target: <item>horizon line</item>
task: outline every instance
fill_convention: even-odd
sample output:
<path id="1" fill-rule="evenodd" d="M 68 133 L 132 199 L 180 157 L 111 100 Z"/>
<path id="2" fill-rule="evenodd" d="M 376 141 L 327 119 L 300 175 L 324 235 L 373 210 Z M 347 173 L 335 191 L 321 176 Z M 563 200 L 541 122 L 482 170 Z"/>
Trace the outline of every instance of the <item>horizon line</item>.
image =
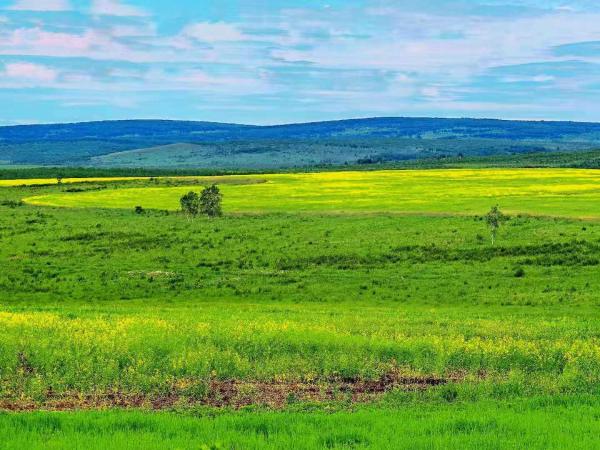
<path id="1" fill-rule="evenodd" d="M 0 125 L 0 129 L 7 128 L 61 125 L 77 125 L 99 123 L 124 122 L 172 122 L 201 123 L 219 125 L 241 126 L 258 128 L 281 127 L 285 126 L 304 125 L 341 122 L 374 120 L 393 119 L 415 119 L 438 120 L 464 120 L 487 121 L 515 122 L 530 123 L 569 123 L 592 124 L 600 124 L 600 121 L 583 121 L 573 120 L 516 118 L 481 117 L 433 116 L 363 116 L 361 117 L 352 117 L 340 119 L 314 120 L 303 122 L 287 122 L 267 124 L 227 122 L 204 120 L 178 119 L 140 118 L 117 119 L 90 120 L 58 122 L 37 122 L 4 125 Z"/>

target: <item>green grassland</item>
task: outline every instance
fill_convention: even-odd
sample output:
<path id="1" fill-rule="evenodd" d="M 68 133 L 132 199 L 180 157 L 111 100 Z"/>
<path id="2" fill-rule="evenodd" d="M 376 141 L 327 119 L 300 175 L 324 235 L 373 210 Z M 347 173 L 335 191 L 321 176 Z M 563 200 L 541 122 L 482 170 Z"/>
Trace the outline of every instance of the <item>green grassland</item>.
<path id="1" fill-rule="evenodd" d="M 225 178 L 144 179 L 26 186 L 22 179 L 0 189 L 0 409 L 17 411 L 0 414 L 0 440 L 6 448 L 122 447 L 130 448 L 438 448 L 595 448 L 600 420 L 600 295 L 600 206 L 600 173 L 581 170 L 465 170 L 258 175 Z M 190 220 L 176 211 L 180 194 L 218 181 L 224 193 L 225 218 Z M 495 203 L 512 214 L 493 247 L 482 215 Z M 133 213 L 137 204 L 147 209 L 144 214 Z"/>
<path id="2" fill-rule="evenodd" d="M 600 427 L 597 417 L 600 406 L 596 398 L 539 397 L 530 399 L 506 402 L 501 401 L 461 402 L 449 404 L 445 402 L 414 403 L 408 402 L 400 406 L 387 404 L 348 411 L 243 411 L 235 413 L 209 413 L 197 411 L 181 411 L 177 413 L 130 411 L 114 411 L 59 413 L 0 414 L 0 436 L 3 440 L 3 448 L 14 450 L 29 449 L 67 448 L 104 449 L 108 448 L 179 449 L 256 449 L 273 448 L 282 449 L 349 448 L 424 449 L 473 448 L 486 450 L 503 448 L 526 449 L 597 449 L 597 437 Z"/>

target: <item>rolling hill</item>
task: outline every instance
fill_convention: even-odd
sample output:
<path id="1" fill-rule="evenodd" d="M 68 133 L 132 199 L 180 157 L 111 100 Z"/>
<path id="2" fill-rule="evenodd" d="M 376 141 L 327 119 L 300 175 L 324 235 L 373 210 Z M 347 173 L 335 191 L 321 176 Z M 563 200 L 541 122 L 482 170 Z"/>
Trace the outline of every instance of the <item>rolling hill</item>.
<path id="1" fill-rule="evenodd" d="M 546 151 L 571 151 L 588 150 L 600 147 L 600 123 L 530 121 L 510 121 L 487 119 L 400 118 L 359 119 L 271 126 L 259 126 L 201 122 L 154 120 L 137 120 L 0 127 L 0 159 L 3 163 L 78 166 L 119 167 L 220 168 L 283 168 L 331 164 L 355 164 L 450 156 L 507 155 Z"/>

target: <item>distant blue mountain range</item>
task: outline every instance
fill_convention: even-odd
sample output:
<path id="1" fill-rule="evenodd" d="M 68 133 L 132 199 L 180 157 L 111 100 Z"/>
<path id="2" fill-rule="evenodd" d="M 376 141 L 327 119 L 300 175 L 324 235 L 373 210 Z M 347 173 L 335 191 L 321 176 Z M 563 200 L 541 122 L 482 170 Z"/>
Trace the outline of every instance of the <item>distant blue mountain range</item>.
<path id="1" fill-rule="evenodd" d="M 362 161 L 383 161 L 438 156 L 505 154 L 539 151 L 568 151 L 587 150 L 600 147 L 600 123 L 495 120 L 491 119 L 454 119 L 389 117 L 268 126 L 258 126 L 203 122 L 154 120 L 136 120 L 0 127 L 0 161 L 4 163 L 25 164 L 138 166 L 201 167 L 283 167 L 335 163 L 356 163 Z"/>

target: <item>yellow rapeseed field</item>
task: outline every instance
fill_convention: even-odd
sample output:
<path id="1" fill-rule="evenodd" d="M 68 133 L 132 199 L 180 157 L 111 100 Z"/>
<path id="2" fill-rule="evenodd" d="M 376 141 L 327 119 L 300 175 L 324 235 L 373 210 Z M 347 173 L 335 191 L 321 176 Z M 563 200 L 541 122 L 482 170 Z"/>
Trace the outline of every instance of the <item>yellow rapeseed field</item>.
<path id="1" fill-rule="evenodd" d="M 507 213 L 586 218 L 600 217 L 600 171 L 572 169 L 458 169 L 454 170 L 402 170 L 230 176 L 205 178 L 199 177 L 186 177 L 195 181 L 220 184 L 224 195 L 224 210 L 230 213 L 308 212 L 319 213 L 392 213 L 425 214 L 480 214 L 496 203 Z M 190 190 L 198 190 L 199 186 L 164 186 L 122 188 L 80 193 L 56 193 L 27 198 L 25 202 L 36 205 L 63 207 L 132 208 L 139 205 L 148 208 L 175 210 L 179 208 L 179 198 Z M 234 184 L 243 178 L 257 183 Z"/>

